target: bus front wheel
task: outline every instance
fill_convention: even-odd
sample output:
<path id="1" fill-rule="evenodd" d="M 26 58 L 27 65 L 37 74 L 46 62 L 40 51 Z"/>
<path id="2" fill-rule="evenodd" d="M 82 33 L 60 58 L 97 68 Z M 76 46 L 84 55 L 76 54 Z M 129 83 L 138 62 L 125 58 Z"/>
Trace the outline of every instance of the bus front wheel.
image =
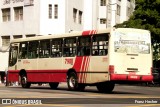
<path id="1" fill-rule="evenodd" d="M 23 88 L 30 88 L 31 85 L 32 84 L 27 81 L 27 76 L 26 75 L 22 75 L 21 78 L 21 84 Z"/>
<path id="2" fill-rule="evenodd" d="M 109 81 L 109 82 L 98 83 L 97 86 L 98 91 L 102 93 L 111 93 L 113 91 L 115 84 L 115 83 Z"/>

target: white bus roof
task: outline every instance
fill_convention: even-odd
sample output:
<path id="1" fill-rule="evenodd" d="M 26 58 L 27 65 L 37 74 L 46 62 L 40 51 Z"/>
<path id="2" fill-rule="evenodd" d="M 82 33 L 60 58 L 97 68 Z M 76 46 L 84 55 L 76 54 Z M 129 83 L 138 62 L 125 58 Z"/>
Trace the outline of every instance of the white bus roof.
<path id="1" fill-rule="evenodd" d="M 113 30 L 122 31 L 127 32 L 128 30 L 128 32 L 132 31 L 141 32 L 146 32 L 147 30 L 140 29 L 130 28 L 116 28 L 118 29 L 114 28 L 106 28 L 108 29 L 99 30 L 95 30 L 81 31 L 74 31 L 70 33 L 59 34 L 47 35 L 39 36 L 24 38 L 15 39 L 11 40 L 11 43 L 20 42 L 29 41 L 38 40 L 42 40 L 56 38 L 70 37 L 81 36 L 90 35 L 97 34 L 106 33 L 110 33 L 112 29 Z"/>
<path id="2" fill-rule="evenodd" d="M 18 42 L 29 41 L 38 40 L 42 40 L 56 38 L 70 37 L 81 36 L 90 35 L 104 33 L 109 33 L 111 30 L 111 28 L 107 28 L 109 29 L 99 30 L 95 30 L 81 31 L 74 31 L 70 33 L 58 34 L 49 35 L 37 36 L 33 37 L 23 38 L 15 39 L 11 40 L 11 43 Z"/>

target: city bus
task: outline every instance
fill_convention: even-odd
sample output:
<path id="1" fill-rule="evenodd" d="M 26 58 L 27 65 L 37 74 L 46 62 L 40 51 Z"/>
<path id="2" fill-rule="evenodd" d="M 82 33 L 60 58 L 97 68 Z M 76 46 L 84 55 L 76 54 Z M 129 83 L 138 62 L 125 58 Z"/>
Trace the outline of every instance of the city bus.
<path id="1" fill-rule="evenodd" d="M 64 34 L 50 35 L 39 36 L 27 38 L 15 39 L 11 41 L 9 53 L 9 65 L 7 75 L 7 82 L 11 82 L 20 81 L 23 88 L 30 88 L 31 84 L 40 83 L 48 83 L 52 89 L 56 89 L 61 82 L 66 82 L 69 90 L 76 90 L 83 91 L 86 86 L 96 86 L 99 92 L 106 92 L 104 93 L 112 92 L 114 88 L 116 83 L 132 83 L 149 82 L 153 80 L 152 71 L 152 58 L 151 41 L 150 32 L 147 30 L 131 28 L 110 28 L 102 30 L 93 30 L 74 32 Z"/>

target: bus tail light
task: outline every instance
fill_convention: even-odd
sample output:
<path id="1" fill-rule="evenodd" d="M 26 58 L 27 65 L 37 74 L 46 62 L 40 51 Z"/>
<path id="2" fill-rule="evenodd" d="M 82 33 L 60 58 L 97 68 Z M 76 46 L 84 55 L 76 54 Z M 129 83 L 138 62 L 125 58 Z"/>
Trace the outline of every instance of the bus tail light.
<path id="1" fill-rule="evenodd" d="M 109 65 L 109 71 L 110 73 L 114 73 L 114 65 Z"/>

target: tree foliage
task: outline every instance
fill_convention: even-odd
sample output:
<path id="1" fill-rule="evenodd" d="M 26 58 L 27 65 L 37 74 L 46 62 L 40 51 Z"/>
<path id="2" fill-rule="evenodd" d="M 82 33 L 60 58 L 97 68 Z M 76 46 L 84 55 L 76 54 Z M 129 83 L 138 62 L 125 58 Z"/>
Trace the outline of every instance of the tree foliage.
<path id="1" fill-rule="evenodd" d="M 154 59 L 158 60 L 158 55 L 160 51 L 160 8 L 159 10 L 160 6 L 160 0 L 136 0 L 136 5 L 135 10 L 129 20 L 124 22 L 120 24 L 115 25 L 115 27 L 119 27 L 136 28 L 150 30 L 151 34 L 152 41 L 152 45 L 154 49 L 154 54 L 153 52 L 154 58 Z"/>

